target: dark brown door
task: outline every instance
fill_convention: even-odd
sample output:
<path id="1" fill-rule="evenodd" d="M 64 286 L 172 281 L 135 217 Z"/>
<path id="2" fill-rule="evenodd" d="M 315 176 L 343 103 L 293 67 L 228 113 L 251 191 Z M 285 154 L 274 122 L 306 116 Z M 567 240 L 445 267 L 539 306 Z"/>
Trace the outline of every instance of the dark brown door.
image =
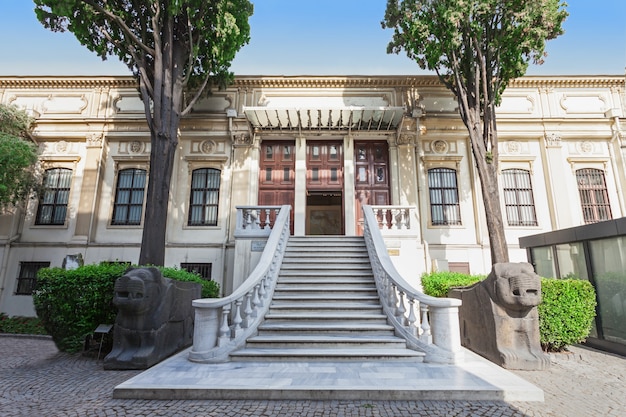
<path id="1" fill-rule="evenodd" d="M 292 235 L 293 233 L 294 199 L 295 193 L 295 143 L 291 141 L 276 141 L 274 142 L 263 142 L 261 145 L 261 157 L 259 179 L 259 194 L 258 199 L 259 205 L 283 205 L 287 204 L 292 206 L 290 224 Z M 271 219 L 272 223 L 275 219 Z"/>
<path id="2" fill-rule="evenodd" d="M 389 205 L 391 200 L 390 196 L 388 144 L 382 141 L 369 142 L 355 142 L 355 185 L 356 207 L 356 216 L 357 221 L 356 228 L 358 236 L 363 234 L 363 220 L 362 205 Z"/>

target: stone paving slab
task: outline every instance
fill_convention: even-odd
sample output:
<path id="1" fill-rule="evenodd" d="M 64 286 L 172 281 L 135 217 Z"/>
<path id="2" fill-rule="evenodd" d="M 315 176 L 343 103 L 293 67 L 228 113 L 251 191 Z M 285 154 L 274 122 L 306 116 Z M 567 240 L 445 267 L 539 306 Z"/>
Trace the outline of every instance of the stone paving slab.
<path id="1" fill-rule="evenodd" d="M 59 353 L 51 340 L 0 334 L 0 417 L 33 416 L 58 417 L 88 416 L 120 417 L 124 416 L 239 417 L 324 417 L 328 416 L 347 417 L 423 417 L 430 416 L 540 417 L 624 416 L 626 408 L 626 358 L 578 346 L 571 348 L 573 358 L 566 359 L 554 354 L 551 368 L 544 371 L 520 371 L 515 373 L 544 391 L 544 402 L 408 400 L 397 401 L 329 400 L 150 400 L 116 399 L 112 398 L 113 388 L 142 373 L 135 371 L 104 371 L 101 360 L 89 357 Z"/>

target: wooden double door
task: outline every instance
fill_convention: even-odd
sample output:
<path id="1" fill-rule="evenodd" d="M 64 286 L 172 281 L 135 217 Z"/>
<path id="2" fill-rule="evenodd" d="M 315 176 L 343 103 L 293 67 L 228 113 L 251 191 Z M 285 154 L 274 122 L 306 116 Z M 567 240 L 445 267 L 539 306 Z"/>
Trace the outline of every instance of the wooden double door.
<path id="1" fill-rule="evenodd" d="M 305 231 L 306 235 L 341 235 L 345 233 L 344 176 L 344 166 L 343 141 L 306 141 L 306 182 L 304 192 L 306 192 Z M 293 232 L 293 219 L 296 184 L 295 183 L 295 141 L 268 141 L 261 144 L 261 152 L 259 187 L 259 205 L 278 205 L 289 204 L 293 207 L 291 223 Z M 362 235 L 362 219 L 361 204 L 387 205 L 390 201 L 388 162 L 388 148 L 386 142 L 377 142 L 363 141 L 355 143 L 355 188 L 357 233 Z"/>

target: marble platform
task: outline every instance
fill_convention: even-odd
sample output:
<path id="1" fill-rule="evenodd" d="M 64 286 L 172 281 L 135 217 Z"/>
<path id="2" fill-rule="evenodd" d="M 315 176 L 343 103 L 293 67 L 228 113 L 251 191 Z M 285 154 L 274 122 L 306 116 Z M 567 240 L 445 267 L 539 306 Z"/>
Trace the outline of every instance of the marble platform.
<path id="1" fill-rule="evenodd" d="M 464 363 L 459 365 L 447 365 L 400 361 L 268 362 L 232 362 L 217 364 L 198 364 L 187 360 L 189 350 L 185 350 L 115 387 L 113 394 L 114 398 L 135 399 L 191 399 L 326 400 L 470 400 L 543 401 L 544 395 L 542 390 L 510 372 L 467 350 Z"/>

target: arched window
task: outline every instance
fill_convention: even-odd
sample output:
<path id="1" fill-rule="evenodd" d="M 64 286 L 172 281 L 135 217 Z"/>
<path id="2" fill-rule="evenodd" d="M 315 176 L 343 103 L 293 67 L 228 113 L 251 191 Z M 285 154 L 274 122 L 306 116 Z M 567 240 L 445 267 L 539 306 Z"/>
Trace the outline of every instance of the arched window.
<path id="1" fill-rule="evenodd" d="M 189 226 L 217 226 L 221 170 L 210 168 L 201 168 L 193 171 L 192 174 L 188 223 Z"/>
<path id="2" fill-rule="evenodd" d="M 432 225 L 460 225 L 461 222 L 456 170 L 448 168 L 434 168 L 428 170 L 428 178 Z"/>
<path id="3" fill-rule="evenodd" d="M 588 224 L 611 219 L 612 217 L 609 201 L 604 172 L 599 169 L 585 168 L 576 171 L 576 176 L 581 203 L 584 221 Z"/>
<path id="4" fill-rule="evenodd" d="M 119 171 L 117 180 L 116 193 L 111 224 L 116 225 L 140 225 L 141 223 L 146 181 L 146 171 L 142 169 L 133 169 L 124 169 Z"/>
<path id="5" fill-rule="evenodd" d="M 536 212 L 534 203 L 530 172 L 522 169 L 507 169 L 502 171 L 503 193 L 507 218 L 509 226 L 537 226 Z"/>
<path id="6" fill-rule="evenodd" d="M 35 223 L 37 225 L 64 225 L 66 217 L 72 176 L 72 170 L 65 168 L 53 168 L 45 171 L 44 175 L 43 188 L 39 202 Z"/>

